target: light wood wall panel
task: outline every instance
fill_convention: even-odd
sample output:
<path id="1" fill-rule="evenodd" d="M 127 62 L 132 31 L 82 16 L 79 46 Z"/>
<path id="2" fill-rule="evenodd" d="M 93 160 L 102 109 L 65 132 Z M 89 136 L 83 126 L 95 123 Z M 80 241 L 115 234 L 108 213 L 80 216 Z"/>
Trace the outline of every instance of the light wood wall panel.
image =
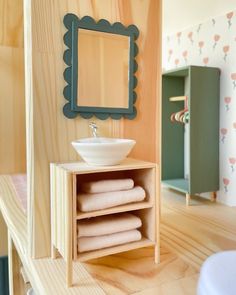
<path id="1" fill-rule="evenodd" d="M 7 228 L 2 216 L 1 212 L 0 214 L 0 232 L 1 236 L 0 241 L 0 256 L 4 256 L 7 255 Z"/>
<path id="2" fill-rule="evenodd" d="M 23 58 L 24 56 L 22 48 L 17 48 L 5 46 L 0 46 L 0 79 L 1 83 L 0 92 L 0 174 L 6 174 L 17 173 L 26 171 L 26 164 L 25 123 L 25 113 L 24 90 L 24 65 Z"/>
<path id="3" fill-rule="evenodd" d="M 0 45 L 2 45 L 12 47 L 22 48 L 23 46 L 23 0 L 0 0 Z"/>
<path id="4" fill-rule="evenodd" d="M 26 129 L 25 122 L 24 86 L 24 65 L 23 42 L 23 0 L 0 0 L 0 79 L 1 83 L 0 92 L 0 174 L 26 172 L 25 129 Z"/>
<path id="5" fill-rule="evenodd" d="M 26 170 L 26 163 L 25 128 L 26 130 L 25 121 L 24 85 L 24 65 L 23 42 L 23 9 L 22 0 L 0 0 L 0 85 L 0 174 L 5 174 L 25 172 Z M 7 255 L 7 228 L 0 213 L 0 255 Z"/>
<path id="6" fill-rule="evenodd" d="M 62 19 L 67 12 L 74 13 L 80 17 L 89 15 L 97 19 L 105 18 L 112 23 L 118 21 L 126 25 L 134 23 L 140 29 L 140 36 L 138 42 L 140 53 L 138 57 L 139 69 L 137 74 L 139 82 L 137 90 L 138 94 L 138 117 L 133 121 L 121 120 L 116 122 L 110 119 L 103 121 L 92 119 L 99 125 L 99 133 L 104 136 L 121 137 L 129 137 L 137 140 L 137 144 L 134 149 L 133 156 L 148 160 L 156 161 L 156 152 L 155 145 L 157 136 L 156 121 L 156 116 L 158 97 L 159 70 L 160 30 L 159 26 L 160 8 L 159 0 L 64 0 L 51 1 L 45 0 L 36 0 L 32 1 L 26 0 L 25 4 L 26 32 L 26 58 L 28 80 L 27 85 L 27 108 L 30 114 L 28 125 L 28 155 L 29 165 L 28 174 L 30 181 L 31 200 L 30 225 L 29 229 L 33 239 L 30 250 L 33 257 L 49 256 L 50 247 L 50 220 L 49 171 L 49 162 L 72 161 L 79 159 L 71 145 L 71 141 L 78 138 L 90 136 L 88 121 L 79 117 L 72 120 L 65 118 L 62 113 L 62 108 L 65 102 L 62 92 L 65 85 L 63 78 L 63 73 L 65 66 L 62 58 L 64 50 L 63 37 L 65 30 Z M 32 56 L 30 51 L 32 45 Z"/>

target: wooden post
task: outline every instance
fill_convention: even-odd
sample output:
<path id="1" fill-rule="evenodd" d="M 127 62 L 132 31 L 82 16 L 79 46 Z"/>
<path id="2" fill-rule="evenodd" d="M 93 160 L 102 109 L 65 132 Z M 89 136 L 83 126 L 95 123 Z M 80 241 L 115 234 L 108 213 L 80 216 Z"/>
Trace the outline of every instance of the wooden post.
<path id="1" fill-rule="evenodd" d="M 216 192 L 212 192 L 211 195 L 211 202 L 216 202 L 217 194 Z"/>
<path id="2" fill-rule="evenodd" d="M 186 206 L 189 206 L 190 204 L 191 197 L 190 194 L 186 194 Z"/>

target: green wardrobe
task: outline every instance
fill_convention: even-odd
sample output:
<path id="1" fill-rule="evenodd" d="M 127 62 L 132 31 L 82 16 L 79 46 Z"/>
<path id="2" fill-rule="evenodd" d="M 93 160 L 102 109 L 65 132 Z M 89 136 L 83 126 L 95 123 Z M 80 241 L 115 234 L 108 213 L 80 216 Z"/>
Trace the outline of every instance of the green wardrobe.
<path id="1" fill-rule="evenodd" d="M 193 66 L 186 67 L 166 72 L 162 75 L 162 181 L 169 187 L 185 193 L 188 198 L 192 195 L 204 192 L 216 192 L 219 188 L 219 98 L 220 70 L 217 68 Z M 188 132 L 188 136 L 183 135 L 186 131 L 185 124 L 170 121 L 171 115 L 184 109 L 186 102 L 183 100 L 173 99 L 173 97 L 180 97 L 186 96 L 189 115 Z M 186 151 L 186 146 L 188 146 L 188 162 L 184 154 Z M 188 170 L 188 175 L 186 178 L 185 171 L 186 165 L 185 161 L 187 162 Z"/>

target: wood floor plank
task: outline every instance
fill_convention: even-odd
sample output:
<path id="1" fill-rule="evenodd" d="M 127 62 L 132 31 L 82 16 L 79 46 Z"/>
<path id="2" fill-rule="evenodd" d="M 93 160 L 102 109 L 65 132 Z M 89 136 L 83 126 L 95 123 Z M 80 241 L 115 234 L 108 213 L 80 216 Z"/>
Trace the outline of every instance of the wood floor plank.
<path id="1" fill-rule="evenodd" d="M 159 285 L 172 282 L 174 280 L 179 280 L 197 274 L 198 270 L 186 263 L 176 255 L 162 247 L 161 250 L 161 263 L 158 265 L 154 263 L 154 248 L 145 248 L 120 254 L 121 255 L 114 255 L 94 260 L 84 264 L 87 270 L 98 282 L 106 294 L 119 295 L 128 294 L 132 294 L 136 292 L 140 292 L 146 289 L 155 288 Z"/>
<path id="2" fill-rule="evenodd" d="M 224 250 L 231 250 L 236 248 L 236 222 L 235 224 L 236 209 L 216 203 L 213 203 L 205 199 L 197 197 L 193 197 L 192 206 L 185 207 L 185 202 L 184 195 L 165 188 L 162 191 L 162 206 L 161 229 L 161 237 L 163 245 L 170 249 L 190 264 L 200 267 L 207 257 L 214 253 Z"/>
<path id="3" fill-rule="evenodd" d="M 195 295 L 196 293 L 198 279 L 198 275 L 197 274 L 182 279 L 171 281 L 171 282 L 159 285 L 153 288 L 149 288 L 140 292 L 133 293 L 133 294 L 138 295 L 189 295 Z"/>

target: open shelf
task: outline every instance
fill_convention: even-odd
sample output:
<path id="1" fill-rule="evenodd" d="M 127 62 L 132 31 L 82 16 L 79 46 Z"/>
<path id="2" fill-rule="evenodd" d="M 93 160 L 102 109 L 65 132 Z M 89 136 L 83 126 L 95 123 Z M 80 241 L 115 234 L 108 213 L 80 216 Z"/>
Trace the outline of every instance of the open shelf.
<path id="1" fill-rule="evenodd" d="M 78 253 L 78 260 L 81 262 L 105 256 L 132 250 L 144 247 L 148 247 L 156 245 L 154 244 L 156 243 L 146 238 L 143 238 L 139 241 L 133 242 L 115 246 L 98 250 L 91 251 L 83 253 Z"/>
<path id="2" fill-rule="evenodd" d="M 163 180 L 162 183 L 171 188 L 179 191 L 184 193 L 188 193 L 189 191 L 189 180 L 185 179 L 171 179 L 167 180 Z"/>
<path id="3" fill-rule="evenodd" d="M 70 286 L 72 281 L 72 261 L 85 261 L 105 256 L 132 250 L 144 247 L 155 246 L 155 261 L 159 263 L 159 210 L 158 189 L 156 185 L 158 175 L 156 169 L 156 164 L 131 159 L 127 159 L 121 166 L 99 167 L 99 170 L 84 164 L 83 162 L 71 164 L 51 164 L 50 168 L 51 178 L 51 195 L 52 247 L 52 257 L 55 258 L 58 251 L 66 261 L 67 275 L 67 285 Z M 101 249 L 80 253 L 78 251 L 78 237 L 77 226 L 83 219 L 94 218 L 111 214 L 122 214 L 122 212 L 131 212 L 142 220 L 142 224 L 139 230 L 142 236 L 141 240 Z M 135 186 L 139 186 L 143 188 L 145 192 L 145 199 L 140 202 L 129 203 L 105 209 L 88 212 L 80 212 L 78 205 L 78 199 L 82 190 L 82 184 L 88 182 L 112 179 L 126 179 L 133 179 Z"/>
<path id="4" fill-rule="evenodd" d="M 129 204 L 114 207 L 102 210 L 98 210 L 90 212 L 84 212 L 78 211 L 76 220 L 80 220 L 86 218 L 94 217 L 112 214 L 117 213 L 132 211 L 142 209 L 151 208 L 153 207 L 153 203 L 145 201 L 142 202 Z"/>

